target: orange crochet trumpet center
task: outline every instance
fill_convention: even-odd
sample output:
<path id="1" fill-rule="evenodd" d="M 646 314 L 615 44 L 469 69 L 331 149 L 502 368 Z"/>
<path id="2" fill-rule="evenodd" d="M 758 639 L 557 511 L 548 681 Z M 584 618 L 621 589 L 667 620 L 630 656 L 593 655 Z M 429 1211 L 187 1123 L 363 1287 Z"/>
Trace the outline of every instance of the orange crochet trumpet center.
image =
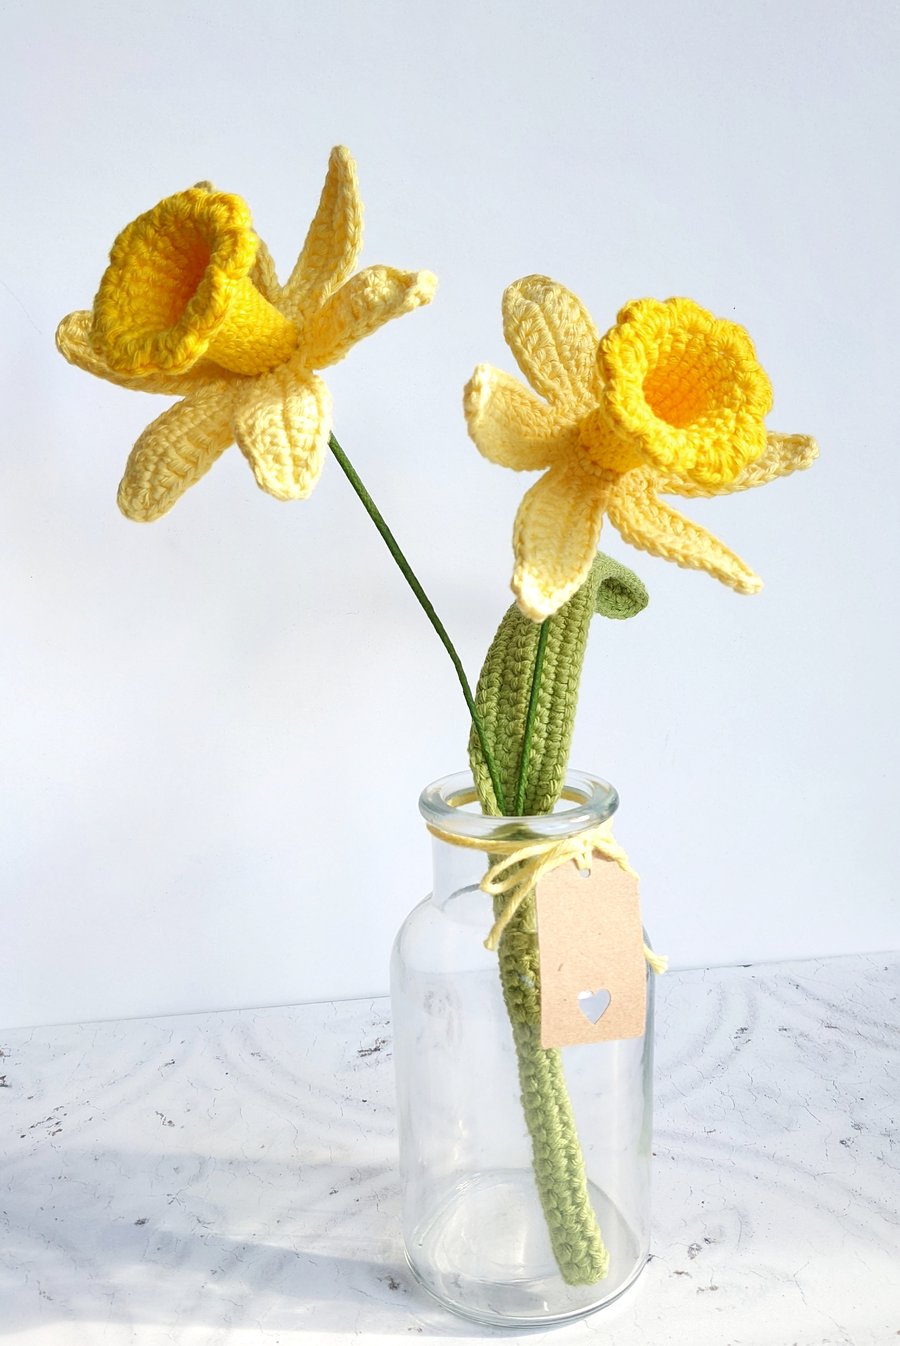
<path id="1" fill-rule="evenodd" d="M 771 387 L 745 330 L 733 323 L 715 318 L 690 300 L 677 297 L 663 302 L 647 299 L 632 302 L 620 312 L 617 323 L 601 340 L 597 359 L 604 382 L 601 406 L 608 425 L 633 445 L 645 462 L 714 486 L 732 480 L 764 451 L 766 444 L 764 417 L 772 405 Z"/>
<path id="2" fill-rule="evenodd" d="M 157 286 L 144 288 L 138 295 L 140 306 L 134 317 L 152 331 L 174 327 L 181 318 L 197 291 L 213 255 L 213 243 L 198 229 L 185 228 L 180 234 L 167 236 L 161 233 L 148 240 L 145 264 L 159 279 Z"/>
<path id="3" fill-rule="evenodd" d="M 298 343 L 297 327 L 269 304 L 248 278 L 259 246 L 247 206 L 240 197 L 194 188 L 168 198 L 130 224 L 115 241 L 94 305 L 91 341 L 115 372 L 135 376 L 184 372 L 203 357 L 237 373 L 256 374 L 286 361 Z"/>
<path id="4" fill-rule="evenodd" d="M 721 354 L 714 352 L 708 343 L 698 338 L 692 338 L 677 347 L 673 346 L 661 353 L 659 361 L 648 373 L 643 382 L 643 396 L 654 415 L 674 427 L 682 429 L 709 415 L 721 401 L 720 385 L 727 384 L 732 371 L 723 372 Z"/>

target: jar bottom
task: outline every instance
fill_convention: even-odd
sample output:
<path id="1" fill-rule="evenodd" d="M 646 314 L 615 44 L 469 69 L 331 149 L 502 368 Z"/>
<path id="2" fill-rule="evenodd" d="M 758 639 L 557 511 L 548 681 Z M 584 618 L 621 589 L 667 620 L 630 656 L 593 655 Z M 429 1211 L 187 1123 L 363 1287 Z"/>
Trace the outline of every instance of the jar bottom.
<path id="1" fill-rule="evenodd" d="M 551 1250 L 544 1217 L 531 1170 L 495 1169 L 468 1176 L 465 1182 L 452 1184 L 407 1241 L 407 1259 L 415 1277 L 435 1299 L 457 1314 L 486 1326 L 524 1327 L 557 1323 L 585 1316 L 612 1302 L 634 1282 L 646 1263 L 648 1251 L 616 1205 L 597 1187 L 590 1183 L 590 1195 L 610 1257 L 608 1277 L 592 1285 L 569 1286 L 562 1280 Z"/>

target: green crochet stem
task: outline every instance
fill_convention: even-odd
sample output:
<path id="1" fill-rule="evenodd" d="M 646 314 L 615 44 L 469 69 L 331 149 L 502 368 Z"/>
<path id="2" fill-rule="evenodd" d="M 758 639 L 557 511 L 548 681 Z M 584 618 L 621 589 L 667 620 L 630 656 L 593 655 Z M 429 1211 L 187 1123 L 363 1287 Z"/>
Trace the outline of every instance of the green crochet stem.
<path id="1" fill-rule="evenodd" d="M 522 743 L 514 812 L 518 815 L 523 815 L 532 741 L 540 696 L 544 660 L 550 628 L 546 619 L 541 625 L 534 661 L 529 702 Z"/>
<path id="2" fill-rule="evenodd" d="M 472 722 L 473 730 L 478 742 L 482 760 L 491 782 L 492 798 L 501 801 L 501 812 L 506 797 L 474 698 L 460 658 L 442 622 L 381 513 L 343 449 L 332 432 L 329 439 L 329 447 L 355 492 L 378 530 L 388 549 L 450 657 L 458 677 Z"/>
<path id="3" fill-rule="evenodd" d="M 514 606 L 505 614 L 485 660 L 475 697 L 505 798 L 515 799 L 518 813 L 539 814 L 551 812 L 563 787 L 573 731 L 579 683 L 591 620 L 596 612 L 611 618 L 629 618 L 643 609 L 648 600 L 645 588 L 633 573 L 601 553 L 597 556 L 587 581 L 558 612 L 541 624 L 530 621 Z M 544 1050 L 540 1044 L 540 987 L 535 901 L 532 893 L 519 909 L 502 936 L 498 953 L 501 984 L 515 1044 L 524 1113 L 532 1144 L 535 1179 L 557 1264 L 567 1284 L 595 1284 L 607 1275 L 609 1258 L 589 1195 L 583 1158 L 559 1050 Z M 469 746 L 470 762 L 483 810 L 494 815 L 502 811 L 479 736 L 472 732 Z M 499 916 L 503 898 L 494 900 L 494 914 Z"/>

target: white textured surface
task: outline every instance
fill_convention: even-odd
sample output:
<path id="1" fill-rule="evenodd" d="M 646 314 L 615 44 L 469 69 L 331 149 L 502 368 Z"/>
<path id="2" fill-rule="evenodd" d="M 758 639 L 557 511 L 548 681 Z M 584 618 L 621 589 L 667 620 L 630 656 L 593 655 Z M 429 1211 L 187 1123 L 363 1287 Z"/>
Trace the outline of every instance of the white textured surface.
<path id="1" fill-rule="evenodd" d="M 448 1316 L 411 1282 L 399 1244 L 388 1008 L 385 1001 L 354 1002 L 11 1032 L 0 1036 L 0 1111 L 2 1126 L 0 1331 L 31 1346 L 235 1346 L 246 1343 L 476 1340 L 491 1336 Z M 883 1346 L 900 1335 L 896 1066 L 900 955 L 876 955 L 672 974 L 660 980 L 654 1256 L 636 1288 L 611 1308 L 582 1323 L 520 1339 L 633 1346 Z"/>

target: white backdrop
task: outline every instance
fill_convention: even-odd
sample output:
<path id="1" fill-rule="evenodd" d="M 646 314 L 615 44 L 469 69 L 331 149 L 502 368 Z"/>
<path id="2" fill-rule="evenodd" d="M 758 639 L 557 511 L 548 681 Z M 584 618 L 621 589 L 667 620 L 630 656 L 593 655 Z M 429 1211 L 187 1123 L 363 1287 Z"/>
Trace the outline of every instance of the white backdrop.
<path id="1" fill-rule="evenodd" d="M 3 767 L 0 1023 L 12 1025 L 281 1003 L 384 992 L 392 932 L 429 885 L 430 855 L 415 803 L 424 783 L 464 764 L 467 716 L 448 662 L 333 460 L 308 503 L 283 505 L 260 493 L 235 449 L 158 524 L 138 527 L 117 514 L 114 492 L 131 442 L 166 402 L 116 389 L 68 367 L 52 347 L 58 318 L 91 302 L 114 235 L 140 211 L 202 177 L 246 197 L 282 271 L 291 266 L 317 202 L 330 146 L 343 141 L 357 157 L 368 221 L 364 261 L 433 269 L 442 281 L 434 304 L 369 338 L 329 375 L 339 434 L 457 640 L 473 680 L 508 597 L 513 511 L 530 480 L 485 463 L 465 436 L 460 389 L 478 360 L 515 368 L 501 336 L 499 297 L 509 280 L 539 270 L 575 289 L 604 329 L 627 298 L 684 294 L 748 327 L 777 393 L 771 428 L 816 434 L 823 456 L 810 472 L 736 498 L 685 504 L 765 577 L 766 590 L 751 599 L 628 548 L 609 530 L 602 545 L 646 580 L 652 606 L 633 623 L 595 622 L 571 764 L 608 776 L 623 796 L 617 831 L 642 875 L 646 924 L 676 968 L 897 946 L 897 491 L 896 487 L 898 12 L 893 3 L 523 3 L 208 3 L 162 0 L 139 6 L 61 2 L 2 6 L 4 442 L 2 509 Z"/>

